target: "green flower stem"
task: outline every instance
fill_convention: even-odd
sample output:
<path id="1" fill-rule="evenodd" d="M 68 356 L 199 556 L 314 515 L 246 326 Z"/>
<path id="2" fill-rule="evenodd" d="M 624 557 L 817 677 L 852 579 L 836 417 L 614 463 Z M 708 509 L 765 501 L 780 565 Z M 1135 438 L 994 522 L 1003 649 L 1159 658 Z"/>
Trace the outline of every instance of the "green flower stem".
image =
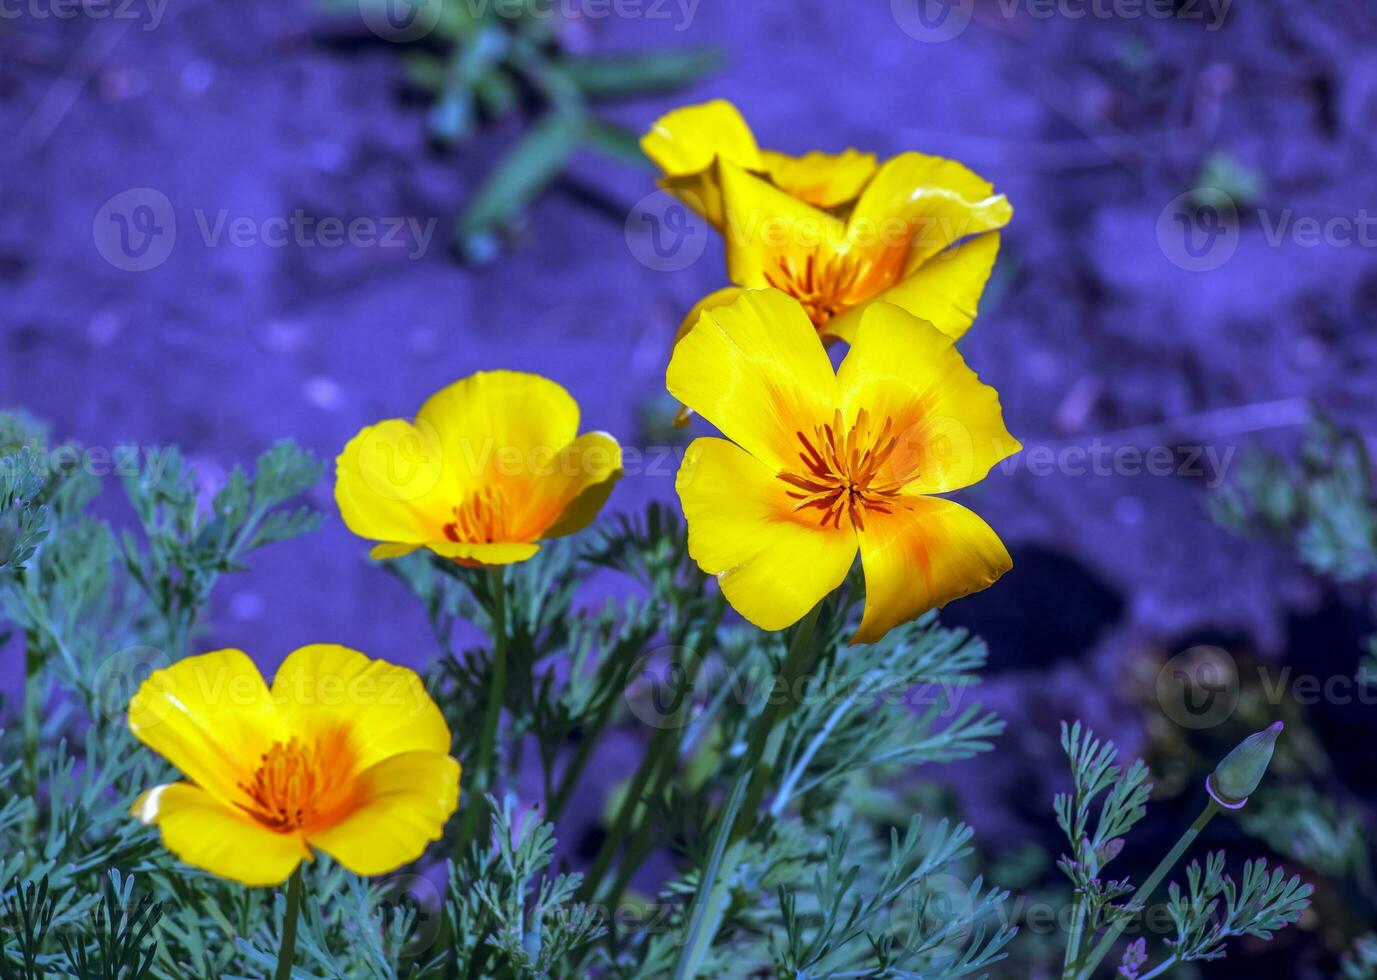
<path id="1" fill-rule="evenodd" d="M 591 901 L 603 886 L 617 848 L 629 837 L 630 843 L 623 849 L 617 879 L 603 899 L 609 905 L 614 903 L 650 852 L 650 834 L 649 807 L 642 805 L 646 799 L 654 799 L 674 776 L 682 749 L 685 729 L 666 724 L 656 731 L 624 797 L 611 829 L 600 847 L 591 872 L 585 877 L 580 893 L 580 900 Z M 725 600 L 718 600 L 711 613 L 697 628 L 683 636 L 677 628 L 674 634 L 676 644 L 697 651 L 701 644 L 710 644 L 726 611 Z M 687 698 L 692 695 L 705 655 L 694 656 L 687 668 L 685 683 L 677 691 L 665 714 L 667 719 L 679 718 Z M 638 812 L 642 815 L 639 821 L 633 820 Z"/>
<path id="2" fill-rule="evenodd" d="M 594 717 L 582 733 L 579 745 L 573 758 L 562 773 L 555 791 L 548 801 L 547 818 L 552 824 L 562 815 L 583 772 L 591 758 L 592 753 L 612 716 L 615 707 L 620 699 L 611 695 L 606 698 Z M 624 690 L 637 657 L 630 653 L 622 663 L 615 666 L 616 679 L 611 682 L 614 690 Z"/>
<path id="3" fill-rule="evenodd" d="M 1084 938 L 1084 930 L 1086 909 L 1083 895 L 1078 889 L 1073 905 L 1072 919 L 1065 952 L 1062 974 L 1062 980 L 1074 980 Z"/>
<path id="4" fill-rule="evenodd" d="M 633 833 L 632 822 L 638 810 L 642 807 L 653 778 L 657 772 L 673 768 L 673 761 L 678 749 L 678 730 L 668 725 L 657 730 L 623 797 L 608 833 L 602 843 L 581 888 L 581 900 L 590 901 L 603 883 L 618 848 Z M 687 682 L 675 694 L 676 699 L 670 706 L 667 715 L 672 718 L 681 710 L 683 701 L 692 689 L 702 660 L 696 658 L 689 668 Z"/>
<path id="5" fill-rule="evenodd" d="M 724 863 L 734 870 L 740 842 L 739 818 L 749 819 L 763 795 L 769 766 L 762 766 L 776 726 L 786 717 L 791 706 L 787 693 L 810 666 L 817 653 L 813 638 L 822 603 L 818 602 L 797 626 L 780 678 L 787 696 L 770 699 L 756 720 L 746 752 L 715 828 L 707 864 L 704 869 L 686 921 L 684 937 L 673 974 L 675 980 L 692 980 L 713 938 L 726 898 L 726 879 L 719 880 Z"/>
<path id="6" fill-rule="evenodd" d="M 293 959 L 296 942 L 297 927 L 302 896 L 302 866 L 299 862 L 289 880 L 282 931 L 282 938 L 274 980 L 290 980 Z"/>
<path id="7" fill-rule="evenodd" d="M 36 632 L 26 634 L 25 653 L 25 676 L 21 727 L 22 731 L 24 788 L 31 801 L 31 807 L 22 824 L 23 838 L 27 847 L 34 847 L 38 841 L 40 814 L 40 784 L 39 757 L 42 729 L 42 715 L 47 688 L 43 671 L 48 656 L 41 650 Z"/>
<path id="8" fill-rule="evenodd" d="M 1178 957 L 1174 953 L 1160 964 L 1146 973 L 1140 975 L 1138 980 L 1151 980 L 1166 973 L 1171 968 L 1176 965 Z"/>
<path id="9" fill-rule="evenodd" d="M 470 842 L 487 830 L 487 817 L 485 795 L 493 784 L 492 775 L 497 735 L 506 694 L 508 632 L 506 618 L 506 584 L 503 566 L 493 566 L 489 569 L 492 595 L 491 619 L 492 623 L 493 655 L 489 688 L 480 740 L 474 760 L 474 769 L 468 805 L 464 807 L 459 840 L 460 858 Z"/>
<path id="10" fill-rule="evenodd" d="M 1190 827 L 1182 835 L 1140 888 L 1129 908 L 1133 912 L 1141 911 L 1147 904 L 1156 888 L 1175 865 L 1200 832 L 1221 809 L 1218 803 L 1212 798 Z M 1109 930 L 1092 950 L 1077 974 L 1078 980 L 1088 980 L 1108 953 L 1126 926 L 1128 917 L 1124 916 Z"/>

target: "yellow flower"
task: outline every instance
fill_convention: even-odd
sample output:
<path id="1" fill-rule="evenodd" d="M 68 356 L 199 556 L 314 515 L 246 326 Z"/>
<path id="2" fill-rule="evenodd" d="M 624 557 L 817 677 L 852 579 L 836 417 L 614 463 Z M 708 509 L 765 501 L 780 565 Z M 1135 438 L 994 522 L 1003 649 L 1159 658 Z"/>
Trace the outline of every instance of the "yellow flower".
<path id="1" fill-rule="evenodd" d="M 852 642 L 874 642 L 895 626 L 990 584 L 1011 567 L 1011 558 L 995 533 L 974 513 L 937 495 L 979 482 L 996 463 L 1022 448 L 1005 428 L 996 391 L 979 381 L 956 350 L 950 336 L 890 303 L 869 306 L 846 357 L 836 372 L 800 303 L 778 290 L 747 290 L 730 305 L 709 310 L 676 347 L 666 376 L 669 392 L 715 425 L 728 439 L 698 438 L 689 447 L 675 484 L 688 522 L 690 553 L 704 571 L 717 577 L 725 595 L 737 611 L 763 630 L 790 626 L 845 579 L 859 549 L 867 588 L 863 620 Z"/>
<path id="2" fill-rule="evenodd" d="M 335 645 L 312 645 L 289 654 L 269 689 L 253 662 L 242 651 L 229 649 L 191 657 L 151 674 L 129 702 L 129 726 L 134 735 L 180 770 L 187 780 L 158 786 L 141 795 L 130 812 L 144 823 L 159 826 L 165 846 L 186 863 L 248 885 L 279 885 L 317 848 L 360 876 L 382 874 L 419 858 L 428 843 L 439 838 L 458 801 L 460 764 L 448 756 L 452 734 L 415 672 Z"/>
<path id="3" fill-rule="evenodd" d="M 872 302 L 894 303 L 956 339 L 970 326 L 999 249 L 998 230 L 1010 221 L 1012 210 L 1005 196 L 994 194 L 992 185 L 956 161 L 909 151 L 877 164 L 875 156 L 851 150 L 837 156 L 813 152 L 797 158 L 759 149 L 749 127 L 734 106 L 721 100 L 675 110 L 656 122 L 641 144 L 665 175 L 662 185 L 705 216 L 724 236 L 729 279 L 736 285 L 706 296 L 683 321 L 676 340 L 692 329 L 703 309 L 730 304 L 744 288 L 777 287 L 798 299 L 823 337 L 852 341 L 864 309 Z"/>
<path id="4" fill-rule="evenodd" d="M 502 565 L 526 560 L 537 552 L 540 540 L 576 533 L 593 521 L 621 473 L 621 450 L 615 439 L 603 431 L 578 435 L 579 406 L 563 387 L 538 375 L 507 371 L 480 372 L 450 385 L 427 400 L 413 422 L 393 418 L 361 430 L 337 457 L 335 496 L 344 522 L 357 536 L 384 542 L 372 549 L 373 558 L 398 557 L 422 547 L 467 565 Z"/>

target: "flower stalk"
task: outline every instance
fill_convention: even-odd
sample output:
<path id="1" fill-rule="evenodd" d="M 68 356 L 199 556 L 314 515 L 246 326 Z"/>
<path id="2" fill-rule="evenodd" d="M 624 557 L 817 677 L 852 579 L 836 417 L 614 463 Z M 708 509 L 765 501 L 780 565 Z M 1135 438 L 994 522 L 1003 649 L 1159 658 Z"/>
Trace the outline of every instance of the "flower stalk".
<path id="1" fill-rule="evenodd" d="M 493 637 L 493 659 L 486 708 L 475 763 L 475 772 L 470 806 L 464 808 L 459 839 L 459 851 L 461 855 L 470 842 L 485 835 L 487 825 L 485 795 L 491 787 L 496 742 L 502 708 L 506 695 L 508 633 L 506 611 L 506 580 L 503 566 L 493 566 L 488 570 L 492 599 L 491 614 Z"/>
<path id="2" fill-rule="evenodd" d="M 1201 831 L 1222 808 L 1212 797 L 1205 808 L 1156 867 L 1137 893 L 1136 898 L 1129 908 L 1129 912 L 1136 913 L 1143 909 L 1160 883 L 1180 859 Z M 1078 980 L 1089 980 L 1096 968 L 1103 960 L 1127 925 L 1128 915 L 1112 926 L 1090 952 L 1077 975 Z"/>
<path id="3" fill-rule="evenodd" d="M 302 866 L 299 864 L 289 878 L 282 932 L 282 938 L 274 980 L 290 980 L 303 887 L 302 882 Z"/>
<path id="4" fill-rule="evenodd" d="M 729 847 L 733 856 L 746 824 L 738 825 L 742 819 L 758 807 L 773 760 L 766 757 L 774 730 L 787 716 L 791 703 L 787 696 L 770 700 L 755 721 L 748 746 L 726 802 L 716 824 L 709 856 L 691 906 L 673 976 L 677 980 L 690 980 L 697 975 L 697 968 L 712 941 L 725 899 L 727 879 L 722 874 L 723 865 L 734 867 L 736 861 L 729 858 Z M 813 638 L 822 604 L 821 600 L 801 620 L 794 635 L 779 678 L 786 691 L 792 690 L 795 681 L 806 673 L 819 652 Z"/>

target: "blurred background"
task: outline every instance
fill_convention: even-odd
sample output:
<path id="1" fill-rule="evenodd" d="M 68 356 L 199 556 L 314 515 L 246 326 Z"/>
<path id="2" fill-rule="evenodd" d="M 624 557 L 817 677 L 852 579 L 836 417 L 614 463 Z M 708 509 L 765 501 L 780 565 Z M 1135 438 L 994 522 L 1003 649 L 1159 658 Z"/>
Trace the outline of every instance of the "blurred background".
<path id="1" fill-rule="evenodd" d="M 1228 845 L 1231 857 L 1270 853 L 1320 883 L 1314 911 L 1252 958 L 1246 941 L 1209 976 L 1335 976 L 1377 976 L 1377 941 L 1362 951 L 1377 903 L 1371 870 L 1377 690 L 1360 676 L 1372 627 L 1374 524 L 1365 444 L 1377 414 L 1377 9 L 1356 0 L 1307 5 L 1219 0 L 584 0 L 343 3 L 176 0 L 4 0 L 0 5 L 0 407 L 22 407 L 88 447 L 181 445 L 209 487 L 284 436 L 329 459 L 365 423 L 412 414 L 429 392 L 480 368 L 540 371 L 571 389 L 590 428 L 607 429 L 643 454 L 611 500 L 623 512 L 671 498 L 678 446 L 662 376 L 675 326 L 693 301 L 726 283 L 719 241 L 656 188 L 634 138 L 667 108 L 720 96 L 737 103 L 767 148 L 913 150 L 958 158 L 994 183 L 1016 211 L 979 317 L 961 346 L 972 366 L 1000 391 L 1009 426 L 1027 448 L 963 497 L 1009 541 L 1016 567 L 996 588 L 951 607 L 943 619 L 978 631 L 991 647 L 984 698 L 1009 722 L 996 752 L 934 774 L 924 798 L 975 823 L 987 873 L 1005 888 L 1057 888 L 1051 794 L 1065 787 L 1057 720 L 1080 717 L 1153 765 L 1159 800 L 1129 846 L 1149 867 L 1194 813 L 1204 772 L 1241 736 L 1281 717 L 1289 723 L 1270 796 L 1244 818 L 1215 820 L 1201 846 Z M 327 481 L 314 492 L 327 523 L 308 543 L 276 546 L 223 588 L 205 647 L 243 646 L 269 669 L 302 643 L 333 639 L 400 662 L 422 664 L 436 648 L 422 610 L 401 584 L 380 573 L 335 515 Z"/>

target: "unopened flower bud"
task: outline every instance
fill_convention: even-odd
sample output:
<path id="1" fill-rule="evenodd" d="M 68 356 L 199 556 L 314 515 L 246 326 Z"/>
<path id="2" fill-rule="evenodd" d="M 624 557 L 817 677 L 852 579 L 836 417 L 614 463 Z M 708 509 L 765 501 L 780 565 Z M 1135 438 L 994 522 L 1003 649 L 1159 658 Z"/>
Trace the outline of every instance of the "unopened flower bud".
<path id="1" fill-rule="evenodd" d="M 1276 741 L 1284 726 L 1280 720 L 1262 731 L 1247 737 L 1223 759 L 1206 781 L 1207 791 L 1220 806 L 1229 809 L 1239 809 L 1245 805 L 1249 796 L 1256 790 L 1272 758 Z"/>

